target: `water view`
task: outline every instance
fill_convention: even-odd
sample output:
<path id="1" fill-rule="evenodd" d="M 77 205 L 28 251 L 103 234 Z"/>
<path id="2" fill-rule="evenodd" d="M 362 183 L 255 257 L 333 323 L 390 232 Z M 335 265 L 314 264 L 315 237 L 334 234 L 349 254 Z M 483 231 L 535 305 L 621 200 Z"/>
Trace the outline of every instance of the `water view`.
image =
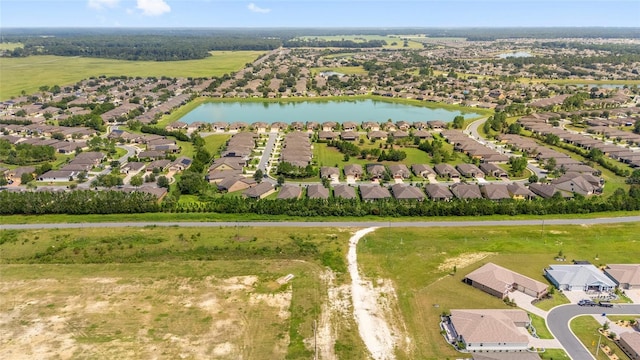
<path id="1" fill-rule="evenodd" d="M 441 108 L 437 109 L 366 99 L 368 100 L 338 101 L 323 101 L 287 102 L 211 102 L 200 105 L 179 120 L 186 123 L 199 122 L 241 122 L 252 123 L 257 121 L 270 123 L 277 122 L 290 123 L 296 121 L 313 121 L 317 122 L 332 121 L 340 122 L 351 121 L 359 123 L 365 121 L 383 122 L 389 119 L 396 121 L 404 120 L 409 122 L 420 121 L 439 120 L 447 122 L 452 121 L 455 116 L 462 115 L 466 118 L 481 116 L 475 113 L 455 111 Z"/>
<path id="2" fill-rule="evenodd" d="M 521 51 L 522 52 L 516 52 L 499 54 L 498 57 L 499 58 L 505 59 L 506 58 L 517 58 L 530 57 L 534 56 L 530 53 Z"/>

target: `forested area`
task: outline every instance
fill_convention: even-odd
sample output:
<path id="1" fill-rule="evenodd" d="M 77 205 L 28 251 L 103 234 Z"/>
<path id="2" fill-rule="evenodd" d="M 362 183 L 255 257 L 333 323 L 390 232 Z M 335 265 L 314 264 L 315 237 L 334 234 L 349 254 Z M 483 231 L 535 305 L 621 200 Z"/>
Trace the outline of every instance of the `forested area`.
<path id="1" fill-rule="evenodd" d="M 0 214 L 4 215 L 17 214 L 31 215 L 48 214 L 103 214 L 156 212 L 160 210 L 157 200 L 153 195 L 141 192 L 134 192 L 128 193 L 117 191 L 88 191 L 56 192 L 41 191 L 35 192 L 20 192 L 0 191 Z"/>
<path id="2" fill-rule="evenodd" d="M 269 39 L 254 37 L 219 37 L 185 36 L 137 35 L 122 36 L 118 35 L 99 35 L 93 36 L 75 35 L 67 37 L 44 37 L 10 36 L 4 37 L 5 41 L 18 42 L 24 44 L 24 48 L 17 48 L 7 54 L 13 57 L 20 57 L 36 55 L 78 56 L 140 61 L 140 60 L 167 61 L 201 59 L 210 56 L 209 52 L 217 50 L 273 50 L 281 45 L 280 39 Z"/>
<path id="3" fill-rule="evenodd" d="M 303 47 L 316 47 L 325 48 L 329 47 L 346 48 L 373 48 L 385 46 L 387 41 L 381 40 L 355 41 L 351 40 L 334 40 L 312 39 L 294 39 L 283 42 L 283 46 L 288 48 Z"/>
<path id="4" fill-rule="evenodd" d="M 391 199 L 366 202 L 354 199 L 331 198 L 327 200 L 316 199 L 278 200 L 254 200 L 237 197 L 213 197 L 201 202 L 180 203 L 172 196 L 159 205 L 153 196 L 139 192 L 127 193 L 114 191 L 32 192 L 0 192 L 0 215 L 19 214 L 94 214 L 163 212 L 201 212 L 270 215 L 307 216 L 376 216 L 395 217 L 412 216 L 416 217 L 453 216 L 523 215 L 580 214 L 614 211 L 640 211 L 640 186 L 633 184 L 627 194 L 621 188 L 609 197 L 583 197 L 577 194 L 573 199 L 567 200 L 558 195 L 548 199 L 491 201 L 486 199 L 439 201 L 404 201 Z"/>

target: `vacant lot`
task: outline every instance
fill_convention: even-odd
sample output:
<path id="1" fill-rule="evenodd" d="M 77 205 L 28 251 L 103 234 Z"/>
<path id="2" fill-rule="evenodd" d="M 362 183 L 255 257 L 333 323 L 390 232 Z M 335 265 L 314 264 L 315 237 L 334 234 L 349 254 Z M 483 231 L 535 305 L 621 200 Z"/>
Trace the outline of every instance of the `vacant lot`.
<path id="1" fill-rule="evenodd" d="M 441 313 L 455 308 L 507 308 L 502 301 L 460 282 L 464 276 L 487 262 L 493 262 L 541 281 L 546 282 L 542 274 L 545 266 L 555 263 L 554 258 L 561 249 L 568 259 L 590 260 L 597 264 L 630 262 L 640 258 L 640 249 L 636 235 L 640 228 L 640 224 L 615 225 L 544 227 L 526 227 L 401 229 L 383 228 L 363 238 L 359 244 L 358 260 L 365 276 L 375 278 L 391 279 L 396 287 L 399 302 L 408 330 L 415 342 L 414 358 L 433 359 L 455 358 L 458 354 L 446 344 L 439 333 L 438 322 Z"/>
<path id="2" fill-rule="evenodd" d="M 41 85 L 68 85 L 89 77 L 104 75 L 108 76 L 175 77 L 212 77 L 239 70 L 248 62 L 252 62 L 264 52 L 254 51 L 221 51 L 213 52 L 211 57 L 199 60 L 171 61 L 164 62 L 144 61 L 129 61 L 93 58 L 49 56 L 34 56 L 23 58 L 0 58 L 0 71 L 2 75 L 2 85 L 0 89 L 0 99 L 7 99 L 13 96 L 19 96 L 23 90 L 28 94 L 36 92 Z"/>

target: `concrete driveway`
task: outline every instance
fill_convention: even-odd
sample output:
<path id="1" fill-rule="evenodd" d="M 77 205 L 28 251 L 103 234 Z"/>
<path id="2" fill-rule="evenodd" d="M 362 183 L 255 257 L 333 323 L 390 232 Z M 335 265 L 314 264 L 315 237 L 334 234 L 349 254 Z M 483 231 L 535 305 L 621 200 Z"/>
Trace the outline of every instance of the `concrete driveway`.
<path id="1" fill-rule="evenodd" d="M 522 292 L 518 291 L 514 291 L 508 296 L 515 301 L 518 307 L 526 311 L 534 314 L 541 317 L 546 320 L 547 315 L 547 311 L 541 309 L 532 304 L 532 302 L 535 298 Z"/>
<path id="2" fill-rule="evenodd" d="M 640 304 L 640 289 L 634 289 L 630 290 L 626 290 L 624 291 L 627 296 L 628 297 L 636 304 Z"/>

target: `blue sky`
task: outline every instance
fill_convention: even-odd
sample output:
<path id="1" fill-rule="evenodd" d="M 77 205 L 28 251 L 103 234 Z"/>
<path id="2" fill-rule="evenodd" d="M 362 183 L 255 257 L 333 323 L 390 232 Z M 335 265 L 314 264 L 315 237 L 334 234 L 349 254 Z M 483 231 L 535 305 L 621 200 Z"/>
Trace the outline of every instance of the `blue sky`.
<path id="1" fill-rule="evenodd" d="M 248 1 L 234 0 L 0 0 L 0 26 L 5 27 L 460 27 L 599 26 L 640 27 L 640 0 L 480 0 L 278 0 L 252 0 Z"/>

